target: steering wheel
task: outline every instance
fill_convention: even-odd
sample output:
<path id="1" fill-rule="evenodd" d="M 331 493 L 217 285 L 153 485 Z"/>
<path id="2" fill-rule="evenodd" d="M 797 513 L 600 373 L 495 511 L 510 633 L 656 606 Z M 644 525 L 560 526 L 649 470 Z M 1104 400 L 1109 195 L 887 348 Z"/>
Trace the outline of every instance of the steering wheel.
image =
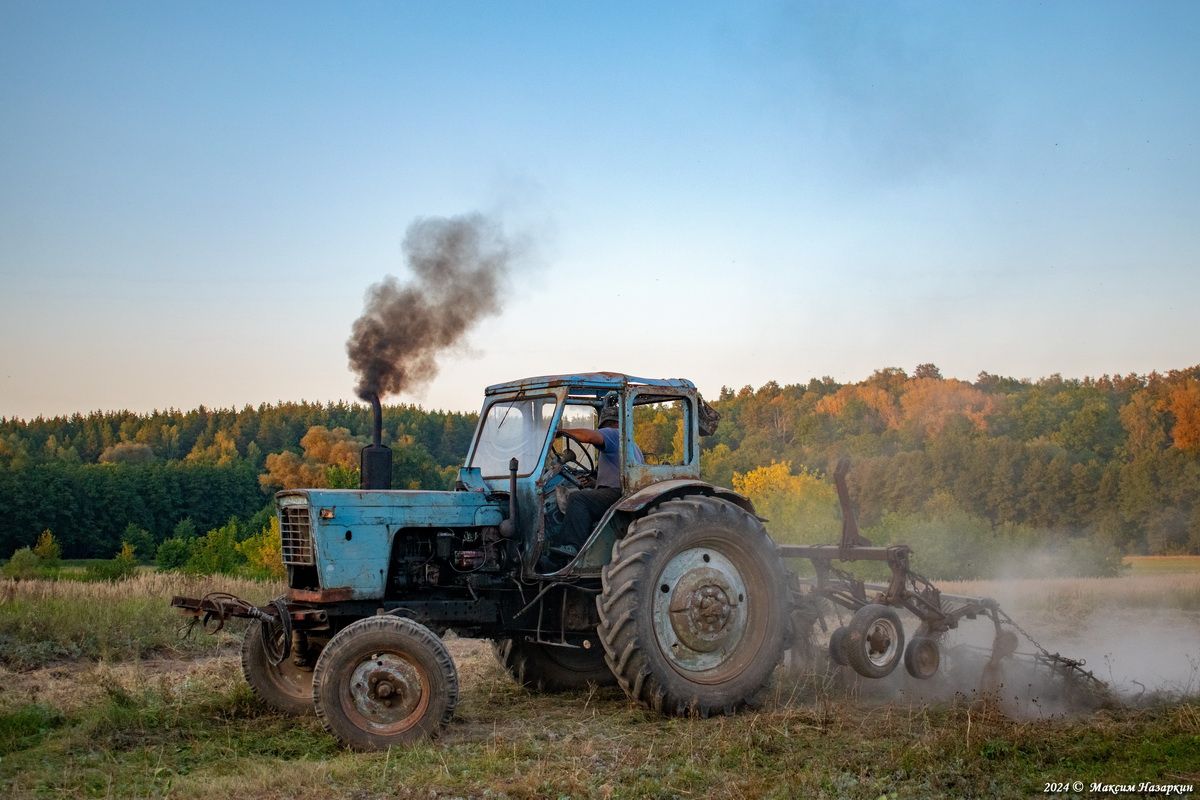
<path id="1" fill-rule="evenodd" d="M 565 479 L 577 487 L 581 487 L 581 479 L 594 476 L 596 472 L 596 465 L 591 455 L 586 449 L 583 442 L 573 435 L 564 431 L 558 431 L 555 437 L 550 452 L 556 463 L 555 470 L 562 474 Z M 569 446 L 559 449 L 558 438 L 567 439 L 580 447 L 578 453 Z M 586 459 L 586 464 L 579 459 Z"/>

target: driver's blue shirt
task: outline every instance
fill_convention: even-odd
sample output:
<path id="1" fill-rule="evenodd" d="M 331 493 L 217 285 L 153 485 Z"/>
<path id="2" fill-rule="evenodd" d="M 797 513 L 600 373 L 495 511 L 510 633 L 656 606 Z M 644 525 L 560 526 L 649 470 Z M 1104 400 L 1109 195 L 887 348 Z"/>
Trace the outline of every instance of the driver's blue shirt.
<path id="1" fill-rule="evenodd" d="M 621 484 L 620 479 L 619 453 L 620 449 L 620 432 L 618 427 L 605 427 L 598 430 L 603 439 L 603 444 L 600 449 L 596 481 L 596 487 L 620 488 Z M 633 448 L 634 459 L 639 463 L 643 461 L 644 457 L 639 447 L 634 443 Z"/>

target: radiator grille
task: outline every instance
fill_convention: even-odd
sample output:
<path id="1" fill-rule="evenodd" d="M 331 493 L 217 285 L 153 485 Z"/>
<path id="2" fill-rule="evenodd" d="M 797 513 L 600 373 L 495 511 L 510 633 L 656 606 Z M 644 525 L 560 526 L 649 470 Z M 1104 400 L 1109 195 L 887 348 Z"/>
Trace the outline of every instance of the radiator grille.
<path id="1" fill-rule="evenodd" d="M 285 565 L 302 566 L 311 566 L 315 564 L 308 506 L 285 506 L 280 509 L 280 524 L 282 561 Z"/>

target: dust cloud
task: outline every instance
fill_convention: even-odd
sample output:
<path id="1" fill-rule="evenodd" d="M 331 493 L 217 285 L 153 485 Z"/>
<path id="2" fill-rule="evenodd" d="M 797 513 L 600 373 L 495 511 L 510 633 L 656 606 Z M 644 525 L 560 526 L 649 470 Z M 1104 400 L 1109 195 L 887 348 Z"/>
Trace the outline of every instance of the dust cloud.
<path id="1" fill-rule="evenodd" d="M 965 619 L 940 639 L 941 664 L 936 675 L 928 680 L 914 679 L 901 663 L 888 677 L 877 680 L 860 678 L 851 668 L 832 664 L 828 655 L 828 635 L 815 630 L 803 678 L 822 693 L 851 697 L 869 703 L 932 704 L 990 700 L 1011 717 L 1034 718 L 1085 713 L 1107 706 L 1130 706 L 1182 699 L 1200 694 L 1200 612 L 1166 608 L 1152 609 L 1106 604 L 1090 608 L 1026 610 L 1015 597 L 997 597 L 1002 606 L 1037 643 L 1020 634 L 1016 653 L 989 666 L 995 629 L 989 618 Z M 1080 671 L 1060 671 L 1038 656 L 1038 644 L 1047 651 L 1084 663 L 1081 669 L 1092 673 L 1103 685 L 1084 678 Z M 850 614 L 826 612 L 829 631 L 849 621 Z M 904 613 L 907 640 L 916 633 L 917 620 Z"/>
<path id="2" fill-rule="evenodd" d="M 527 251 L 524 241 L 506 234 L 499 222 L 477 213 L 447 218 L 424 218 L 414 221 L 407 230 L 402 249 L 414 279 L 404 286 L 392 275 L 368 289 L 364 311 L 354 324 L 347 348 L 351 367 L 359 377 L 356 392 L 363 400 L 409 391 L 428 383 L 438 372 L 437 357 L 446 350 L 461 345 L 467 333 L 483 318 L 501 313 L 509 276 Z"/>

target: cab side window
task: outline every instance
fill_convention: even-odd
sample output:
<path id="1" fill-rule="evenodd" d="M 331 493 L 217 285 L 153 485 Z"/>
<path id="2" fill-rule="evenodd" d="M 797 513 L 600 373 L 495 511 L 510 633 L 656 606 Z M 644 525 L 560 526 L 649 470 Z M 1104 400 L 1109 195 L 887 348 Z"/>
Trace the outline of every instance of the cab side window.
<path id="1" fill-rule="evenodd" d="M 684 466 L 692 460 L 689 409 L 685 398 L 661 398 L 651 402 L 634 405 L 634 439 L 641 449 L 647 465 L 661 465 Z"/>

